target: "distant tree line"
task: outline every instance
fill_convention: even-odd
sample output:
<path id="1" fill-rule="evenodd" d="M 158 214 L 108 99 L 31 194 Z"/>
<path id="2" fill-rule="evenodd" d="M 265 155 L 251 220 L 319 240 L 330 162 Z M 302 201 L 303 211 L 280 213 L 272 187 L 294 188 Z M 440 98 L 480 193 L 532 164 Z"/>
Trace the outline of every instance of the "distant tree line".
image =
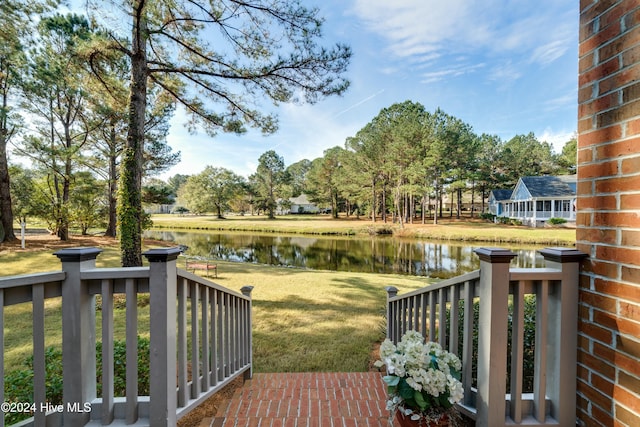
<path id="1" fill-rule="evenodd" d="M 220 217 L 225 210 L 256 213 L 265 212 L 272 218 L 278 209 L 287 210 L 288 199 L 304 193 L 314 202 L 337 217 L 340 212 L 350 215 L 366 215 L 372 220 L 395 221 L 400 223 L 433 220 L 443 216 L 445 194 L 455 206 L 447 208 L 449 216 L 461 217 L 463 196 L 483 206 L 491 189 L 512 188 L 521 176 L 575 174 L 576 160 L 576 138 L 566 142 L 561 153 L 555 153 L 550 143 L 538 140 L 534 134 L 517 135 L 506 142 L 494 135 L 476 135 L 469 124 L 440 110 L 429 112 L 419 103 L 408 101 L 385 108 L 354 136 L 347 138 L 344 147 L 336 146 L 325 151 L 322 157 L 311 160 L 302 160 L 285 167 L 284 159 L 272 150 L 261 155 L 257 171 L 246 180 L 229 170 L 207 167 L 201 174 L 186 178 L 186 184 L 177 191 L 178 202 L 194 213 L 216 212 Z"/>

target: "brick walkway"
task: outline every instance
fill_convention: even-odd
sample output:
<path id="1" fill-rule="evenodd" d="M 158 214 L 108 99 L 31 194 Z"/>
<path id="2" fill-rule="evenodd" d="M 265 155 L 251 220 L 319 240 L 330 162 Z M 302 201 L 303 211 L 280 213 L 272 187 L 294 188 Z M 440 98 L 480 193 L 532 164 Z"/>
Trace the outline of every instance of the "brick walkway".
<path id="1" fill-rule="evenodd" d="M 389 427 L 388 414 L 385 408 L 386 387 L 378 372 L 363 372 L 361 373 L 290 373 L 256 374 L 237 391 L 227 407 L 220 410 L 215 418 L 206 421 L 200 426 L 222 427 Z"/>

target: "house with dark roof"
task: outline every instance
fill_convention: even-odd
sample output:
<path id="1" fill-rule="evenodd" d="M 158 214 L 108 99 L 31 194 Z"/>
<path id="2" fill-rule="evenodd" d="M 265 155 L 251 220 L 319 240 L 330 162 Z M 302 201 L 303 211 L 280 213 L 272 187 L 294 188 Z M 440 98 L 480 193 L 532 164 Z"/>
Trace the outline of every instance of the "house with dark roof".
<path id="1" fill-rule="evenodd" d="M 491 191 L 489 195 L 488 201 L 489 205 L 489 212 L 497 216 L 502 216 L 505 209 L 505 204 L 510 200 L 513 190 L 509 189 L 497 189 Z"/>
<path id="2" fill-rule="evenodd" d="M 551 218 L 562 218 L 570 222 L 576 221 L 576 175 L 563 175 L 561 176 L 535 176 L 521 177 L 507 200 L 499 201 L 501 213 L 494 213 L 497 215 L 521 220 L 525 225 L 538 226 L 542 225 Z M 495 197 L 497 202 L 499 197 L 504 197 L 504 193 L 498 193 Z"/>

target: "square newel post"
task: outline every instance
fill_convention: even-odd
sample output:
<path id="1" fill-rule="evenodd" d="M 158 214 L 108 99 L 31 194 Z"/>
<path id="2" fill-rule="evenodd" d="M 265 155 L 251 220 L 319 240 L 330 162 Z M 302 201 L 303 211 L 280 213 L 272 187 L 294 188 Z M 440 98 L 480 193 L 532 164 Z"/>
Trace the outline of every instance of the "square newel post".
<path id="1" fill-rule="evenodd" d="M 481 261 L 480 272 L 480 297 L 478 351 L 478 377 L 477 414 L 476 425 L 482 427 L 496 427 L 505 425 L 507 353 L 508 331 L 508 301 L 509 297 L 510 261 L 517 255 L 507 249 L 495 248 L 479 248 L 475 250 Z"/>
<path id="2" fill-rule="evenodd" d="M 392 304 L 389 300 L 394 297 L 397 296 L 398 290 L 395 286 L 388 286 L 384 289 L 387 291 L 386 315 L 387 321 L 387 338 L 396 344 L 399 340 L 398 327 L 399 322 L 393 309 Z"/>
<path id="3" fill-rule="evenodd" d="M 53 253 L 61 260 L 62 268 L 66 275 L 62 285 L 62 341 L 63 363 L 63 400 L 65 408 L 81 406 L 90 402 L 96 397 L 96 346 L 95 323 L 95 297 L 89 294 L 87 283 L 81 280 L 81 271 L 95 268 L 95 261 L 98 255 L 103 250 L 96 248 L 68 248 Z M 81 411 L 65 411 L 63 415 L 63 425 L 84 425 L 89 421 L 90 413 L 85 413 Z"/>
<path id="4" fill-rule="evenodd" d="M 246 331 L 245 330 L 247 342 L 248 341 L 246 350 L 245 359 L 248 362 L 250 366 L 249 370 L 244 372 L 244 380 L 250 380 L 253 375 L 253 370 L 252 355 L 253 351 L 252 332 L 252 299 L 251 295 L 254 287 L 249 285 L 246 285 L 241 288 L 241 293 L 250 299 L 248 300 L 246 317 L 247 324 L 245 325 Z"/>
<path id="5" fill-rule="evenodd" d="M 573 248 L 546 248 L 538 252 L 544 257 L 546 267 L 561 270 L 561 285 L 550 287 L 551 291 L 549 302 L 547 368 L 546 377 L 548 381 L 546 389 L 547 395 L 551 402 L 551 416 L 561 425 L 576 425 L 576 387 L 577 365 L 577 342 L 579 283 L 580 262 L 588 255 Z"/>
<path id="6" fill-rule="evenodd" d="M 150 393 L 149 424 L 153 427 L 167 427 L 176 425 L 177 397 L 176 369 L 177 363 L 176 348 L 177 310 L 176 306 L 177 294 L 177 275 L 176 260 L 180 252 L 180 248 L 153 249 L 143 253 L 149 262 L 150 324 Z"/>

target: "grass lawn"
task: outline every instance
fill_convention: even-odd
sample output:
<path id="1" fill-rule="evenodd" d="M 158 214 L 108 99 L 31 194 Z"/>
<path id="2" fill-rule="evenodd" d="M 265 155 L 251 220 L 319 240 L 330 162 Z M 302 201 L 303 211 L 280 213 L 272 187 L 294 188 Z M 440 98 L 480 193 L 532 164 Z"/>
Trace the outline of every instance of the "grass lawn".
<path id="1" fill-rule="evenodd" d="M 385 286 L 397 286 L 402 293 L 425 286 L 428 282 L 424 278 L 403 276 L 305 270 L 232 263 L 219 264 L 218 283 L 232 289 L 237 289 L 247 284 L 255 286 L 252 294 L 254 321 L 253 331 L 254 343 L 254 368 L 255 372 L 364 371 L 368 369 L 368 363 L 373 344 L 384 337 L 384 315 L 386 296 Z"/>
<path id="2" fill-rule="evenodd" d="M 254 341 L 254 372 L 332 371 L 367 371 L 372 345 L 383 336 L 383 315 L 386 297 L 385 286 L 393 285 L 405 292 L 424 286 L 428 283 L 425 278 L 401 276 L 305 270 L 236 263 L 219 262 L 218 284 L 237 291 L 244 285 L 253 285 Z M 32 353 L 31 333 L 24 333 L 31 330 L 31 310 L 30 303 L 7 307 L 5 311 L 5 368 L 7 372 L 21 367 L 22 362 Z M 56 250 L 41 250 L 33 252 L 15 252 L 3 253 L 3 274 L 10 275 L 38 271 L 54 271 L 60 268 L 58 260 L 52 253 Z M 60 346 L 61 341 L 60 298 L 46 301 L 46 345 Z M 104 252 L 97 258 L 98 267 L 112 267 L 118 265 L 117 247 L 104 247 Z M 115 312 L 115 336 L 123 339 L 125 328 L 125 313 L 122 309 Z M 139 312 L 140 335 L 148 336 L 148 307 L 140 307 Z M 97 324 L 99 337 L 100 313 L 98 312 Z"/>
<path id="3" fill-rule="evenodd" d="M 334 219 L 327 215 L 287 215 L 271 220 L 264 216 L 230 216 L 225 219 L 219 219 L 214 216 L 183 216 L 166 214 L 152 216 L 155 229 L 239 231 L 331 235 L 375 234 L 381 232 L 392 233 L 397 236 L 441 240 L 498 243 L 559 245 L 575 245 L 575 229 L 562 227 L 544 228 L 534 228 L 490 223 L 476 219 L 457 220 L 448 218 L 442 219 L 435 225 L 430 222 L 426 224 L 405 224 L 403 228 L 399 224 L 385 223 L 379 221 L 373 222 L 367 219 L 344 218 Z"/>

